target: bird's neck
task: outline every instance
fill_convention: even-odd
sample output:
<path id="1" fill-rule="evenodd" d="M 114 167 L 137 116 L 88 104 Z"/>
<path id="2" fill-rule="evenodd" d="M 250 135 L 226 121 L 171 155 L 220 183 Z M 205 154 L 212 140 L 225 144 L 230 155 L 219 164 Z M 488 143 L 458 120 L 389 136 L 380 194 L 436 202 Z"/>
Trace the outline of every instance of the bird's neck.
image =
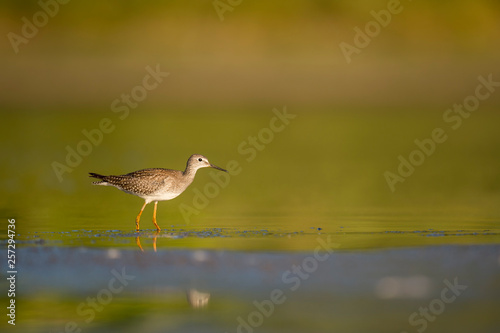
<path id="1" fill-rule="evenodd" d="M 189 179 L 194 179 L 195 175 L 196 175 L 197 169 L 187 166 L 185 170 L 184 172 L 183 170 L 183 176 Z"/>

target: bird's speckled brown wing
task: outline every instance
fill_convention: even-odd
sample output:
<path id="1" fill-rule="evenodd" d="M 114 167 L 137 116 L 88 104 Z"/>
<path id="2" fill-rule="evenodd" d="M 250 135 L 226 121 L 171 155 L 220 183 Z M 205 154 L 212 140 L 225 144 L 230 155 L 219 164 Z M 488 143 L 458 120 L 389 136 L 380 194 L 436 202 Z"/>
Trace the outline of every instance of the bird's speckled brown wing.
<path id="1" fill-rule="evenodd" d="M 150 168 L 146 169 L 140 170 L 123 175 L 113 176 L 115 175 L 105 176 L 102 180 L 127 192 L 139 195 L 151 195 L 176 182 L 173 180 L 182 174 L 182 172 L 176 170 L 172 170 L 159 168 Z"/>

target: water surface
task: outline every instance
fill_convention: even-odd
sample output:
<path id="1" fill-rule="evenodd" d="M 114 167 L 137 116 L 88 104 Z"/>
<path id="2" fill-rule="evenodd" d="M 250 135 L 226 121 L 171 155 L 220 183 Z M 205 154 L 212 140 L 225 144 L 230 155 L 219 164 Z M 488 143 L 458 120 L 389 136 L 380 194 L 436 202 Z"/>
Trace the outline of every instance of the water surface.
<path id="1" fill-rule="evenodd" d="M 392 192 L 384 177 L 385 171 L 398 172 L 398 155 L 407 156 L 415 149 L 415 139 L 424 139 L 436 126 L 444 126 L 438 113 L 347 112 L 287 108 L 298 116 L 251 158 L 237 148 L 268 126 L 273 111 L 249 113 L 246 117 L 227 112 L 214 113 L 142 111 L 121 122 L 113 118 L 116 127 L 59 181 L 52 164 L 66 161 L 66 146 L 75 147 L 84 138 L 82 132 L 112 114 L 98 111 L 84 114 L 7 114 L 2 132 L 2 156 L 6 157 L 0 168 L 2 191 L 0 207 L 6 223 L 0 225 L 0 244 L 7 244 L 7 219 L 16 219 L 18 327 L 25 332 L 63 332 L 67 327 L 96 332 L 122 331 L 291 332 L 414 332 L 424 327 L 420 317 L 408 318 L 422 307 L 438 306 L 443 288 L 456 279 L 468 288 L 443 308 L 435 308 L 437 319 L 425 321 L 427 332 L 497 332 L 500 325 L 494 310 L 499 307 L 500 177 L 498 114 L 490 111 L 474 114 L 456 133 L 447 129 L 449 138 Z M 148 167 L 182 169 L 191 153 L 201 153 L 223 168 L 232 160 L 239 164 L 239 172 L 224 178 L 212 170 L 200 170 L 192 186 L 178 198 L 158 205 L 158 222 L 163 230 L 158 234 L 153 229 L 151 204 L 143 213 L 140 232 L 135 232 L 135 219 L 143 200 L 112 188 L 92 186 L 87 172 L 120 174 Z M 122 270 L 135 277 L 122 289 L 112 283 Z M 86 302 L 91 298 L 100 299 L 93 311 Z M 7 283 L 3 278 L 0 286 L 6 291 Z M 331 253 L 320 244 L 331 244 Z M 271 311 L 268 300 L 276 299 Z M 2 261 L 2 274 L 7 271 Z"/>

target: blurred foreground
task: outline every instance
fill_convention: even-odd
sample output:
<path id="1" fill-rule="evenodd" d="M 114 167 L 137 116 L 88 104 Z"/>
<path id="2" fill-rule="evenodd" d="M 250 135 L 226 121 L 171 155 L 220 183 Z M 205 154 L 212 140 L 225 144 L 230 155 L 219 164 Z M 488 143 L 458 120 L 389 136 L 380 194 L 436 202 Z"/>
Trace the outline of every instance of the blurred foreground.
<path id="1" fill-rule="evenodd" d="M 449 246 L 365 252 L 338 252 L 334 238 L 318 235 L 314 251 L 301 254 L 210 251 L 176 251 L 140 252 L 133 250 L 96 249 L 55 247 L 23 248 L 18 257 L 24 264 L 18 283 L 18 326 L 25 332 L 61 332 L 70 328 L 89 332 L 132 331 L 162 332 L 174 330 L 178 332 L 275 332 L 285 330 L 289 332 L 417 332 L 425 329 L 429 332 L 497 332 L 499 325 L 496 309 L 500 306 L 500 250 L 498 246 Z"/>

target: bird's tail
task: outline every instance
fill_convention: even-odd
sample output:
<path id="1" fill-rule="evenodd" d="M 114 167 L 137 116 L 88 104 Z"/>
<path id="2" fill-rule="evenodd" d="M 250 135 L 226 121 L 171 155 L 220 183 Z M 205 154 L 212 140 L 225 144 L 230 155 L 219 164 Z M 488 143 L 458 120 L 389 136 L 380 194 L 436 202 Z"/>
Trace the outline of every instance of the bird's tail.
<path id="1" fill-rule="evenodd" d="M 98 185 L 108 185 L 108 182 L 105 180 L 104 180 L 106 176 L 100 174 L 94 173 L 89 173 L 89 177 L 91 177 L 96 178 L 102 180 L 100 181 L 96 181 L 91 184 Z"/>

